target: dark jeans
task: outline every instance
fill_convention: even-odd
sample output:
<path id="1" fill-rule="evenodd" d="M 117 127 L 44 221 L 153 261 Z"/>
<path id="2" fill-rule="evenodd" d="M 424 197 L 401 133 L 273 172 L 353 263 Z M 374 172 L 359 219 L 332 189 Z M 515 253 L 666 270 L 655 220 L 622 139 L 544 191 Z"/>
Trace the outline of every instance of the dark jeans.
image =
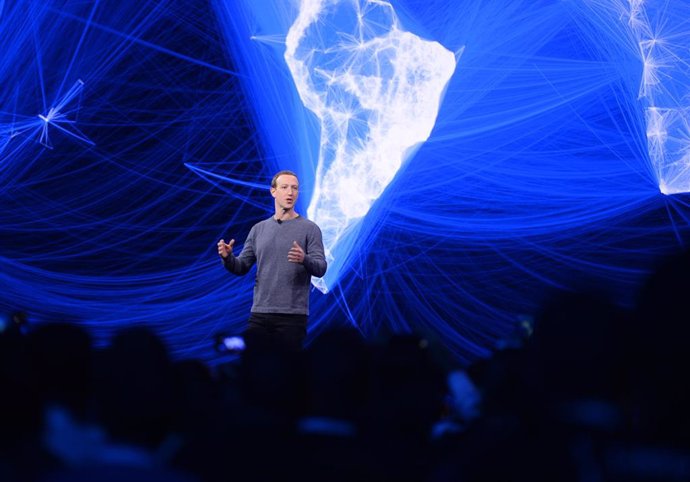
<path id="1" fill-rule="evenodd" d="M 250 312 L 249 325 L 245 335 L 248 343 L 256 343 L 275 344 L 292 351 L 298 351 L 302 349 L 302 345 L 306 335 L 307 315 L 270 313 L 258 313 Z"/>

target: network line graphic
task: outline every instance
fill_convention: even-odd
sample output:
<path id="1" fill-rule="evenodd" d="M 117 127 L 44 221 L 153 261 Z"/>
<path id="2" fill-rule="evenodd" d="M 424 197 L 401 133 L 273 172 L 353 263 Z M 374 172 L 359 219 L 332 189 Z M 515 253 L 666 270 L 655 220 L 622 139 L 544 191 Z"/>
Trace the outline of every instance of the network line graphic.
<path id="1" fill-rule="evenodd" d="M 94 145 L 75 125 L 77 121 L 67 118 L 71 111 L 66 110 L 66 107 L 80 94 L 85 84 L 79 78 L 75 83 L 61 99 L 44 114 L 39 114 L 39 119 L 44 122 L 41 130 L 40 141 L 45 147 L 52 148 L 50 140 L 49 129 L 52 126 L 62 132 L 90 145 Z"/>
<path id="2" fill-rule="evenodd" d="M 645 125 L 647 150 L 651 170 L 661 193 L 668 195 L 688 192 L 690 188 L 690 67 L 688 61 L 688 52 L 690 48 L 690 34 L 687 27 L 687 19 L 690 14 L 690 7 L 687 2 L 656 0 L 589 0 L 582 3 L 584 7 L 591 10 L 590 28 L 584 30 L 600 48 L 621 59 L 623 65 L 626 58 L 634 59 L 638 70 L 635 79 L 629 79 L 630 84 L 635 86 L 637 97 L 637 108 L 643 113 Z"/>
<path id="3" fill-rule="evenodd" d="M 644 2 L 640 0 L 629 0 L 628 25 L 633 36 L 639 47 L 639 55 L 644 66 L 640 82 L 639 97 L 646 113 L 649 154 L 658 177 L 660 191 L 666 195 L 690 191 L 690 64 L 688 58 L 690 47 L 690 33 L 687 26 L 687 20 L 690 10 L 685 2 Z"/>
<path id="4" fill-rule="evenodd" d="M 164 337 L 175 356 L 214 360 L 213 335 L 243 331 L 251 305 L 253 274 L 234 278 L 221 267 L 215 248 L 218 239 L 235 239 L 238 251 L 254 223 L 271 215 L 270 178 L 280 169 L 294 170 L 300 177 L 299 212 L 321 225 L 329 252 L 330 270 L 311 292 L 309 339 L 327 327 L 347 324 L 371 339 L 394 332 L 418 332 L 444 345 L 462 362 L 487 356 L 537 311 L 551 290 L 600 289 L 622 306 L 632 306 L 637 290 L 659 258 L 687 247 L 690 234 L 688 159 L 688 3 L 682 0 L 320 0 L 116 0 L 0 1 L 0 310 L 24 310 L 35 324 L 69 319 L 87 327 L 100 344 L 122 326 L 149 325 Z"/>
<path id="5" fill-rule="evenodd" d="M 12 121 L 5 124 L 0 124 L 0 139 L 5 139 L 0 148 L 0 155 L 9 144 L 10 140 L 18 136 L 27 135 L 27 141 L 35 141 L 47 148 L 52 149 L 53 145 L 50 139 L 50 130 L 55 129 L 70 137 L 89 145 L 95 145 L 92 141 L 76 127 L 76 121 L 72 116 L 78 115 L 79 105 L 78 98 L 83 90 L 84 82 L 79 78 L 72 87 L 45 112 L 37 115 L 37 119 L 33 118 Z M 16 113 L 13 113 L 12 117 L 16 117 Z"/>
<path id="6" fill-rule="evenodd" d="M 317 116 L 320 126 L 319 155 L 308 216 L 321 227 L 330 270 L 324 278 L 314 280 L 315 285 L 324 293 L 335 284 L 346 262 L 333 256 L 340 237 L 363 217 L 395 176 L 404 161 L 413 154 L 417 145 L 427 140 L 434 126 L 444 90 L 455 69 L 456 56 L 436 42 L 425 40 L 403 29 L 391 4 L 384 1 L 344 1 L 302 0 L 298 14 L 285 39 L 285 59 L 304 105 Z M 341 249 L 338 256 L 348 259 L 348 250 Z"/>

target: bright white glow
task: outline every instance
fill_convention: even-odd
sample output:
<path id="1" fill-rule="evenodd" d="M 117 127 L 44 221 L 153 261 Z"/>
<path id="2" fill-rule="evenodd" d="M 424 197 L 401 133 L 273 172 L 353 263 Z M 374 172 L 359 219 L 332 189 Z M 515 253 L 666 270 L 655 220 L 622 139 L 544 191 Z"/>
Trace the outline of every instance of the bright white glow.
<path id="1" fill-rule="evenodd" d="M 653 94 L 652 89 L 660 84 L 659 69 L 661 66 L 655 57 L 656 51 L 656 39 L 644 41 L 639 41 L 640 53 L 643 63 L 643 70 L 639 93 L 639 97 L 649 97 Z"/>
<path id="2" fill-rule="evenodd" d="M 93 146 L 95 144 L 83 134 L 75 125 L 75 121 L 67 118 L 67 114 L 78 110 L 68 111 L 66 109 L 67 105 L 80 95 L 83 90 L 84 83 L 80 78 L 61 99 L 44 114 L 37 115 L 42 122 L 40 138 L 40 143 L 49 148 L 53 148 L 49 135 L 49 126 L 53 126 L 62 132 Z"/>
<path id="3" fill-rule="evenodd" d="M 52 144 L 50 136 L 51 127 L 60 131 L 89 145 L 95 145 L 88 137 L 77 128 L 75 118 L 79 109 L 78 98 L 83 90 L 84 82 L 80 79 L 44 113 L 28 118 L 13 119 L 8 123 L 0 123 L 0 155 L 4 152 L 12 139 L 22 134 L 29 132 L 32 139 L 36 136 L 38 141 L 45 147 L 52 149 Z M 1 165 L 7 158 L 0 158 Z M 69 107 L 74 103 L 78 105 Z"/>
<path id="4" fill-rule="evenodd" d="M 648 150 L 659 184 L 660 192 L 670 194 L 690 191 L 690 70 L 688 62 L 690 35 L 683 24 L 687 19 L 687 10 L 675 11 L 672 3 L 660 0 L 628 0 L 628 23 L 639 48 L 643 69 L 639 92 L 639 97 L 646 111 Z"/>
<path id="5" fill-rule="evenodd" d="M 298 16 L 287 35 L 285 58 L 304 105 L 315 113 L 320 122 L 321 132 L 319 157 L 314 192 L 307 215 L 321 227 L 328 260 L 332 263 L 334 247 L 345 231 L 366 215 L 375 200 L 380 196 L 417 145 L 427 140 L 435 124 L 444 90 L 455 69 L 456 56 L 438 43 L 426 40 L 403 30 L 391 4 L 385 1 L 361 0 L 302 0 Z"/>

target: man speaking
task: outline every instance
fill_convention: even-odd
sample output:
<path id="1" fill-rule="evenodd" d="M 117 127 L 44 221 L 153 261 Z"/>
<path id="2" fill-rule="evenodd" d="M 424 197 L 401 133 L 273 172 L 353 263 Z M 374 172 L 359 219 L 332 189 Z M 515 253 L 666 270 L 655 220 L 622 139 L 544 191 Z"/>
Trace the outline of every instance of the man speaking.
<path id="1" fill-rule="evenodd" d="M 300 350 L 306 334 L 306 328 L 309 311 L 309 296 L 311 276 L 322 277 L 327 270 L 321 231 L 316 224 L 301 216 L 294 210 L 299 192 L 299 182 L 295 173 L 284 170 L 277 173 L 272 179 L 270 191 L 274 199 L 275 213 L 269 218 L 259 222 L 252 227 L 239 256 L 233 255 L 234 238 L 226 244 L 222 238 L 218 243 L 218 252 L 226 269 L 235 275 L 245 275 L 256 262 L 257 268 L 252 305 L 247 332 L 247 336 L 257 335 L 274 339 L 289 349 Z"/>

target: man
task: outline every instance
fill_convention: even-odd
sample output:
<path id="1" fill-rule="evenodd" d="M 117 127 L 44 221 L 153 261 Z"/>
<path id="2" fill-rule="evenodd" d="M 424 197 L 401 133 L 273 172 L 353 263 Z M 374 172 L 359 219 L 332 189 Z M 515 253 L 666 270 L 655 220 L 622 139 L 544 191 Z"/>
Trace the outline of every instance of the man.
<path id="1" fill-rule="evenodd" d="M 299 182 L 294 172 L 284 170 L 277 173 L 272 179 L 270 192 L 274 199 L 275 213 L 271 217 L 256 224 L 252 227 L 239 256 L 235 257 L 232 251 L 235 239 L 225 243 L 222 238 L 218 243 L 218 252 L 226 269 L 236 275 L 245 275 L 256 262 L 257 267 L 252 308 L 249 319 L 248 335 L 266 335 L 293 349 L 301 349 L 306 333 L 306 327 L 309 310 L 309 296 L 311 276 L 322 277 L 327 269 L 321 232 L 319 226 L 296 213 L 295 206 L 299 192 Z"/>

